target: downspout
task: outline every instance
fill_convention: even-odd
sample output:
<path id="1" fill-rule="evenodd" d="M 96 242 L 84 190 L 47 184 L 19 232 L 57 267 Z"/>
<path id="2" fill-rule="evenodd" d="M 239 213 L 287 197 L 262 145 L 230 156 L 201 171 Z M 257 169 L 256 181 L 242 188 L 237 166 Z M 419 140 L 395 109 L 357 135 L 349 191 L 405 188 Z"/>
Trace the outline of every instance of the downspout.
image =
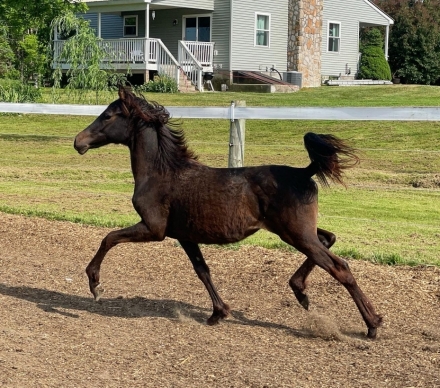
<path id="1" fill-rule="evenodd" d="M 233 27 L 233 0 L 230 0 L 230 26 L 229 45 L 229 72 L 230 84 L 234 83 L 233 82 L 232 63 L 232 47 Z"/>

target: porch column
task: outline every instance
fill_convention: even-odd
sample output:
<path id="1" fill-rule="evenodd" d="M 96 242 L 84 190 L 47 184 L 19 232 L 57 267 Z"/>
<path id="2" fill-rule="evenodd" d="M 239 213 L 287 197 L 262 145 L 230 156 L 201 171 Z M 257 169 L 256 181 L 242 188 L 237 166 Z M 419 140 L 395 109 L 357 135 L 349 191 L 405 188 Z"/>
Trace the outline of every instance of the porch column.
<path id="1" fill-rule="evenodd" d="M 101 38 L 101 12 L 99 12 L 98 15 L 98 20 L 97 35 L 98 38 Z"/>
<path id="2" fill-rule="evenodd" d="M 145 66 L 147 67 L 144 72 L 144 81 L 146 84 L 149 80 L 149 72 L 148 68 L 149 60 L 149 52 L 150 46 L 149 37 L 150 21 L 149 16 L 150 14 L 149 3 L 147 3 L 145 13 L 145 29 L 144 50 L 144 56 Z"/>
<path id="3" fill-rule="evenodd" d="M 150 15 L 149 8 L 149 3 L 147 3 L 147 5 L 145 13 L 145 38 L 149 39 L 149 26 L 149 13 Z"/>
<path id="4" fill-rule="evenodd" d="M 389 33 L 389 25 L 386 26 L 385 39 L 385 57 L 388 62 L 388 49 Z"/>

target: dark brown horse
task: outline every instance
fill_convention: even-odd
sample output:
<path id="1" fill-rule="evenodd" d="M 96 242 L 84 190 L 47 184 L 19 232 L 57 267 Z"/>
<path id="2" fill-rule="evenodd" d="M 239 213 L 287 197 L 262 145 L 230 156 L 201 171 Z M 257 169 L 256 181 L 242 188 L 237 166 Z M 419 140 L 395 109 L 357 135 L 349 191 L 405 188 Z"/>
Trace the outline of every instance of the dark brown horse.
<path id="1" fill-rule="evenodd" d="M 129 148 L 134 182 L 133 206 L 142 220 L 136 225 L 109 233 L 103 240 L 97 252 L 86 269 L 90 289 L 97 301 L 103 292 L 100 282 L 100 266 L 107 252 L 118 243 L 160 241 L 167 236 L 178 240 L 190 259 L 196 273 L 207 289 L 213 304 L 213 313 L 207 322 L 211 325 L 228 316 L 230 309 L 222 300 L 212 282 L 209 269 L 197 244 L 225 244 L 239 241 L 263 228 L 278 235 L 283 240 L 307 256 L 306 260 L 290 279 L 290 285 L 300 304 L 308 310 L 309 302 L 305 290 L 307 277 L 316 265 L 324 269 L 347 289 L 355 302 L 368 328 L 368 337 L 374 338 L 382 318 L 375 313 L 374 307 L 358 286 L 346 262 L 328 250 L 335 241 L 335 236 L 330 232 L 317 228 L 317 186 L 312 178 L 315 174 L 322 184 L 327 185 L 329 179 L 342 183 L 342 170 L 359 162 L 353 149 L 334 136 L 308 133 L 304 136 L 304 144 L 312 162 L 304 168 L 275 165 L 238 168 L 212 168 L 198 162 L 195 156 L 187 147 L 182 131 L 168 123 L 169 115 L 163 106 L 149 102 L 120 87 L 119 99 L 110 104 L 94 122 L 76 136 L 74 146 L 80 154 L 110 143 L 123 144 Z"/>

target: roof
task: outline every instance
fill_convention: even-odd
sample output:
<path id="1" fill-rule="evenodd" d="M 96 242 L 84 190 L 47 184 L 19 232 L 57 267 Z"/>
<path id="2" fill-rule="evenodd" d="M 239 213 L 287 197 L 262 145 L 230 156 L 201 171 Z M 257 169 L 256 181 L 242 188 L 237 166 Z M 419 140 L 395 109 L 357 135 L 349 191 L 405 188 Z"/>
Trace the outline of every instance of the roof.
<path id="1" fill-rule="evenodd" d="M 389 24 L 394 24 L 394 20 L 370 0 L 364 0 L 365 4 L 366 3 L 374 9 L 386 19 L 387 19 Z"/>

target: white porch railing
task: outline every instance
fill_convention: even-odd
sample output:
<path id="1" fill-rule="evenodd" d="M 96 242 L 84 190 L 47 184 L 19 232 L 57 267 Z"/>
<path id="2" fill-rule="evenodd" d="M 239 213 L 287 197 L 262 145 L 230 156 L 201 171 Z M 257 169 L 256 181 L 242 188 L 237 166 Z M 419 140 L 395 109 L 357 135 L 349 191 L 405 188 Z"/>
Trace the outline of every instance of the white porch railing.
<path id="1" fill-rule="evenodd" d="M 157 39 L 157 70 L 160 75 L 164 74 L 171 78 L 175 80 L 179 87 L 180 75 L 180 71 L 181 67 L 179 63 L 163 43 L 160 39 Z"/>
<path id="2" fill-rule="evenodd" d="M 116 64 L 118 69 L 129 68 L 133 69 L 136 64 L 136 69 L 155 70 L 161 74 L 165 74 L 174 79 L 179 86 L 180 73 L 184 72 L 191 82 L 199 91 L 203 91 L 203 71 L 211 72 L 213 68 L 213 50 L 214 44 L 210 42 L 179 41 L 178 48 L 178 59 L 177 61 L 160 39 L 148 38 L 124 38 L 122 39 L 103 39 L 99 41 L 100 46 L 104 49 L 107 55 L 103 62 L 102 67 L 108 67 L 104 64 L 112 63 Z M 60 58 L 65 41 L 59 40 L 53 41 L 54 57 L 54 63 L 60 63 L 59 58 Z M 64 70 L 68 68 L 68 62 L 62 61 Z"/>
<path id="3" fill-rule="evenodd" d="M 99 41 L 99 45 L 104 49 L 108 56 L 103 60 L 118 63 L 134 63 L 138 62 L 147 63 L 157 63 L 157 39 L 131 38 L 133 39 L 108 39 Z M 56 61 L 60 58 L 65 41 L 61 40 L 52 42 L 54 43 L 54 61 Z"/>
<path id="4" fill-rule="evenodd" d="M 179 41 L 178 48 L 178 60 L 180 64 L 182 69 L 187 76 L 191 81 L 192 84 L 196 86 L 199 91 L 203 91 L 203 68 L 202 64 L 201 64 L 190 50 L 185 41 Z"/>
<path id="5" fill-rule="evenodd" d="M 101 45 L 109 55 L 107 59 L 108 61 L 123 62 L 129 62 L 134 63 L 138 62 L 149 63 L 155 63 L 157 59 L 157 43 L 156 39 L 131 38 L 133 39 L 107 39 L 101 41 Z"/>
<path id="6" fill-rule="evenodd" d="M 213 64 L 213 60 L 214 44 L 211 42 L 183 41 L 188 49 L 194 56 L 200 64 L 204 67 L 208 67 L 212 68 Z M 207 71 L 212 71 L 212 69 L 211 69 Z"/>

